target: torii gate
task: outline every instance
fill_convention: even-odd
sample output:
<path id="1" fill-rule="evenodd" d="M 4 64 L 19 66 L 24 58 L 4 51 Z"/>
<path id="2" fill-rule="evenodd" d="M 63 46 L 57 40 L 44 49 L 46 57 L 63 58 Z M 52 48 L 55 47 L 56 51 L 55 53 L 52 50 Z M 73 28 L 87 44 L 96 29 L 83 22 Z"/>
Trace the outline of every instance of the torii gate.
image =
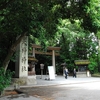
<path id="1" fill-rule="evenodd" d="M 62 48 L 58 47 L 48 47 L 47 50 L 51 50 L 51 52 L 44 52 L 38 51 L 34 48 L 38 48 L 41 49 L 42 47 L 40 45 L 32 44 L 33 51 L 32 52 L 32 56 L 36 57 L 35 56 L 35 54 L 41 54 L 52 55 L 52 65 L 54 68 L 55 74 L 56 74 L 55 61 L 55 56 L 59 56 L 59 53 L 54 51 L 56 50 L 60 50 Z"/>

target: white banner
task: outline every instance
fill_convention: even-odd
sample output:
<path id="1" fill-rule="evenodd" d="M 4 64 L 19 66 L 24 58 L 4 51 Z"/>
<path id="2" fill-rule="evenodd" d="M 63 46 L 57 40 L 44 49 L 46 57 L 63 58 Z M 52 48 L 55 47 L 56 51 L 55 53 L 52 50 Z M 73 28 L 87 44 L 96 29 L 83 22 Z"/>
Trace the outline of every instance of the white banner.
<path id="1" fill-rule="evenodd" d="M 49 78 L 51 79 L 55 79 L 55 75 L 54 68 L 53 66 L 48 66 Z"/>

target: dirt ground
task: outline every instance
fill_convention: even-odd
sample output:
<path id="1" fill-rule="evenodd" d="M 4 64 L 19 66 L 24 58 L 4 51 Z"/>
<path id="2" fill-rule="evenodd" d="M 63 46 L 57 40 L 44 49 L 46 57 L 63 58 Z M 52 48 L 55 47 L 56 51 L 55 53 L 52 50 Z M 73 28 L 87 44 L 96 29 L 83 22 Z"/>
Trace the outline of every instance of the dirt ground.
<path id="1" fill-rule="evenodd" d="M 18 93 L 23 93 L 29 96 L 32 96 L 38 98 L 42 100 L 100 100 L 100 81 L 96 82 L 90 82 L 86 83 L 74 84 L 58 85 L 52 86 L 48 86 L 34 87 L 22 88 L 18 91 L 17 92 Z M 6 93 L 8 95 L 10 93 L 12 94 L 14 95 L 14 92 L 16 95 L 16 92 L 14 91 L 10 92 L 11 91 L 8 91 L 9 93 Z"/>
<path id="2" fill-rule="evenodd" d="M 45 87 L 40 87 L 26 88 L 28 89 L 24 88 L 21 88 L 21 90 L 29 95 L 36 97 L 42 98 L 44 100 L 55 100 L 55 99 L 59 94 L 60 96 L 60 93 L 64 91 L 64 88 L 60 88 L 59 86 L 43 86 Z"/>
<path id="3" fill-rule="evenodd" d="M 4 93 L 5 96 L 12 95 L 14 95 L 19 94 L 14 90 L 6 90 Z"/>

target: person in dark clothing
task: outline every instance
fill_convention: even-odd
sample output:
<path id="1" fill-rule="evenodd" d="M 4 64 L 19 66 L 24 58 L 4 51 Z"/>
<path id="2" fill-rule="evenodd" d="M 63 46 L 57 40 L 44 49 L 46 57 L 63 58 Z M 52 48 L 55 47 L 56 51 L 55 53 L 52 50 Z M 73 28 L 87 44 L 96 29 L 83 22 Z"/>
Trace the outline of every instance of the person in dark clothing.
<path id="1" fill-rule="evenodd" d="M 67 80 L 68 70 L 65 66 L 64 71 L 65 77 Z"/>
<path id="2" fill-rule="evenodd" d="M 73 77 L 77 78 L 76 77 L 76 69 L 74 67 L 73 73 Z"/>

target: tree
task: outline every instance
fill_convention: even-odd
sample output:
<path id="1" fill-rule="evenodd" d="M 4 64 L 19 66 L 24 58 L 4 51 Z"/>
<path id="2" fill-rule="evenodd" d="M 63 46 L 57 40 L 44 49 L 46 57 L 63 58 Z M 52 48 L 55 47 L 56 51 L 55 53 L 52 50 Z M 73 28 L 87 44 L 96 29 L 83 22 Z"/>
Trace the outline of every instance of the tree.
<path id="1" fill-rule="evenodd" d="M 21 1 L 12 2 L 8 1 L 10 2 L 8 3 L 9 2 L 3 3 L 2 1 L 1 6 L 3 5 L 4 8 L 2 8 L 2 10 L 0 12 L 1 13 L 0 24 L 1 28 L 0 26 L 1 35 L 2 34 L 0 39 L 1 45 L 0 50 L 1 48 L 1 55 L 3 63 L 2 65 L 5 69 L 6 70 L 10 60 L 12 56 L 15 51 L 17 46 L 25 35 L 27 34 L 29 27 L 30 26 L 29 23 L 30 18 L 29 15 L 30 14 L 26 13 L 28 9 L 26 8 L 30 5 L 27 6 L 26 4 L 28 3 L 26 1 L 22 3 Z M 3 49 L 5 51 L 3 55 L 2 54 Z M 4 6 L 6 3 L 7 3 L 7 6 Z M 19 37 L 17 40 L 18 35 Z M 29 17 L 29 20 L 26 19 L 28 19 Z M 18 6 L 17 4 L 18 2 Z M 24 21 L 25 20 L 27 21 Z"/>
<path id="2" fill-rule="evenodd" d="M 88 7 L 86 7 L 87 8 L 87 14 L 88 14 L 88 16 L 90 16 L 90 21 L 92 22 L 90 24 L 91 25 L 90 27 L 89 30 L 90 30 L 95 33 L 98 39 L 98 45 L 99 47 L 98 47 L 98 68 L 99 68 L 99 72 L 100 72 L 100 42 L 99 41 L 100 41 L 100 17 L 99 17 L 100 16 L 100 1 L 97 0 L 91 0 L 90 5 Z M 91 24 L 92 23 L 92 24 Z"/>
<path id="3" fill-rule="evenodd" d="M 82 27 L 86 30 L 88 30 L 96 33 L 99 28 L 99 24 L 95 24 L 93 23 L 97 20 L 99 20 L 99 16 L 96 16 L 96 18 L 94 19 L 95 16 L 92 15 L 93 14 L 92 10 L 94 10 L 96 11 L 97 8 L 99 13 L 99 4 L 98 6 L 99 1 L 97 0 L 78 0 L 78 3 L 77 0 L 71 0 L 68 2 L 69 0 L 35 0 L 37 1 L 29 0 L 16 0 L 18 1 L 12 0 L 1 0 L 0 3 L 0 35 L 1 33 L 0 40 L 0 58 L 2 58 L 1 64 L 5 69 L 6 71 L 9 62 L 15 51 L 16 47 L 20 42 L 23 37 L 30 34 L 39 39 L 41 44 L 45 46 L 46 45 L 45 41 L 49 39 L 50 37 L 54 37 L 56 32 L 56 28 L 58 21 L 59 18 L 65 19 L 63 18 L 69 19 L 71 23 L 74 23 L 76 19 L 79 19 L 80 21 L 80 27 Z M 18 39 L 16 38 L 19 37 Z M 92 6 L 93 4 L 93 8 Z M 94 14 L 96 15 L 96 13 Z"/>
<path id="4" fill-rule="evenodd" d="M 42 3 L 46 0 L 42 1 L 38 0 L 37 1 L 21 0 L 13 1 L 15 0 L 11 0 L 7 1 L 4 1 L 6 2 L 0 1 L 0 6 L 1 10 L 0 11 L 0 35 L 1 33 L 0 42 L 0 58 L 2 58 L 1 64 L 5 69 L 6 70 L 10 60 L 13 55 L 15 51 L 17 46 L 25 35 L 27 35 L 32 34 L 34 37 L 43 39 L 41 38 L 53 33 L 52 32 L 55 30 L 51 31 L 51 30 L 54 26 L 55 28 L 54 18 L 50 16 L 50 8 L 52 7 L 49 7 L 49 0 L 45 2 L 47 2 L 47 4 L 45 3 L 46 4 Z M 42 44 L 42 39 L 41 41 Z"/>
<path id="5" fill-rule="evenodd" d="M 59 42 L 60 40 L 59 44 L 61 47 L 61 59 L 63 59 L 62 63 L 63 62 L 66 62 L 69 69 L 72 70 L 73 68 L 74 66 L 75 68 L 74 61 L 76 60 L 85 59 L 89 59 L 93 57 L 94 57 L 94 59 L 97 57 L 92 55 L 97 55 L 96 52 L 97 54 L 97 50 L 96 48 L 98 44 L 97 45 L 97 40 L 95 34 L 91 33 L 88 32 L 90 31 L 86 31 L 80 27 L 80 21 L 78 20 L 76 20 L 73 24 L 69 21 L 71 20 L 66 19 L 62 20 L 61 18 L 59 21 L 57 35 L 58 33 Z M 98 60 L 94 60 L 95 62 Z"/>

